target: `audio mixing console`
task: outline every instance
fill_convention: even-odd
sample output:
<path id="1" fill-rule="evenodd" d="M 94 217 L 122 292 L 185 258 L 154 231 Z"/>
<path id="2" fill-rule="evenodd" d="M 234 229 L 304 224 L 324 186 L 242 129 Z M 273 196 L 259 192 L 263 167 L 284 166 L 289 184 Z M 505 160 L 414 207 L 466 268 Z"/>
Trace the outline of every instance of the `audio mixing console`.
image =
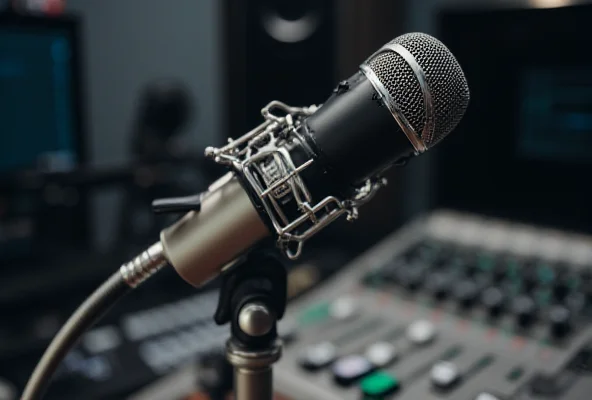
<path id="1" fill-rule="evenodd" d="M 291 306 L 289 315 L 283 323 L 293 325 L 295 329 L 275 370 L 276 388 L 296 400 L 315 399 L 340 400 L 397 398 L 404 399 L 437 399 L 444 398 L 473 400 L 561 398 L 570 399 L 589 398 L 592 381 L 592 334 L 589 322 L 592 315 L 592 242 L 590 238 L 449 212 L 439 212 L 417 221 L 390 237 L 347 267 L 338 277 Z"/>
<path id="2" fill-rule="evenodd" d="M 282 359 L 274 366 L 275 390 L 289 400 L 340 400 L 381 399 L 424 400 L 438 399 L 483 400 L 588 399 L 592 388 L 592 238 L 470 215 L 441 211 L 418 220 L 391 236 L 343 269 L 335 278 L 292 303 L 280 326 L 285 345 Z M 199 370 L 193 369 L 187 382 L 195 382 Z M 169 376 L 169 387 L 181 387 Z M 151 389 L 138 399 L 164 398 L 147 396 Z"/>

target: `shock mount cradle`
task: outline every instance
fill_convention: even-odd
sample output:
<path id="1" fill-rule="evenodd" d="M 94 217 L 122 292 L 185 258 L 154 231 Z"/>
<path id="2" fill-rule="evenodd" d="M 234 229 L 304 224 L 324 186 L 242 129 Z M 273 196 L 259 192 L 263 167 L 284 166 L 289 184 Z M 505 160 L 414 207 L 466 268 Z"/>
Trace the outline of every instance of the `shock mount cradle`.
<path id="1" fill-rule="evenodd" d="M 284 315 L 287 299 L 287 269 L 276 257 L 256 249 L 223 273 L 218 305 L 214 318 L 217 324 L 222 325 L 229 322 L 231 335 L 226 344 L 225 352 L 227 361 L 234 367 L 234 400 L 273 400 L 273 377 L 272 366 L 282 355 L 282 342 L 278 335 L 277 323 Z"/>

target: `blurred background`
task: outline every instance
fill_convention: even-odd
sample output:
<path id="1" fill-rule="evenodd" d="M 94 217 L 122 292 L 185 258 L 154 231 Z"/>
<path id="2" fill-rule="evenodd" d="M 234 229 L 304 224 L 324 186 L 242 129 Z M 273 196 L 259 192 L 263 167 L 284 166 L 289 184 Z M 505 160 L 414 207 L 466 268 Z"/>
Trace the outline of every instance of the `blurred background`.
<path id="1" fill-rule="evenodd" d="M 297 106 L 323 103 L 338 82 L 352 75 L 361 62 L 384 43 L 405 31 L 423 31 L 442 39 L 463 66 L 471 89 L 471 106 L 456 132 L 431 153 L 389 173 L 389 185 L 354 225 L 341 221 L 308 243 L 304 258 L 290 266 L 292 298 L 335 273 L 344 263 L 408 221 L 434 208 L 452 208 L 592 234 L 592 194 L 587 188 L 592 167 L 592 31 L 592 5 L 568 0 L 487 1 L 423 0 L 171 0 L 24 0 L 0 1 L 0 335 L 0 400 L 9 399 L 21 389 L 44 348 L 75 307 L 120 263 L 157 239 L 158 232 L 179 216 L 154 216 L 149 207 L 153 199 L 199 192 L 224 171 L 202 156 L 204 148 L 241 135 L 262 122 L 260 109 L 273 99 Z M 118 305 L 66 360 L 47 398 L 73 399 L 83 386 L 86 398 L 122 398 L 219 344 L 227 328 L 214 326 L 211 318 L 216 302 L 215 282 L 198 292 L 173 274 L 164 273 Z M 153 341 L 181 328 L 201 339 L 189 352 L 173 347 L 155 349 Z"/>

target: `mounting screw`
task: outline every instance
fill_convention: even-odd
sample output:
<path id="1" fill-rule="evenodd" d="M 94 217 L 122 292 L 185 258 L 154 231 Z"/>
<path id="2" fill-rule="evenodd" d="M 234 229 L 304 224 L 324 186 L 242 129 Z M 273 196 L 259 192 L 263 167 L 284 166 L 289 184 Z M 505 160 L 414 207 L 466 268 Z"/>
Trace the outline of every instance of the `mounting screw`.
<path id="1" fill-rule="evenodd" d="M 273 326 L 273 319 L 270 311 L 264 304 L 258 303 L 251 303 L 244 306 L 239 313 L 238 322 L 241 330 L 248 335 L 256 337 L 262 336 L 270 332 Z"/>
<path id="2" fill-rule="evenodd" d="M 348 81 L 344 80 L 344 81 L 339 82 L 338 86 L 334 89 L 334 92 L 337 94 L 341 94 L 347 91 L 348 91 L 350 86 Z"/>

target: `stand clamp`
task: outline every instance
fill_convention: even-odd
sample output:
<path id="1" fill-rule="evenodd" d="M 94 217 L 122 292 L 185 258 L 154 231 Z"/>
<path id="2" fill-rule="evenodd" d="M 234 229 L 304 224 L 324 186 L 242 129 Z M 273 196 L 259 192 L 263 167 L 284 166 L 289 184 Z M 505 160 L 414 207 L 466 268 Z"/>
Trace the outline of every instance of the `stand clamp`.
<path id="1" fill-rule="evenodd" d="M 282 342 L 277 333 L 277 322 L 282 318 L 286 308 L 287 290 L 287 274 L 285 266 L 277 259 L 271 255 L 253 252 L 224 273 L 218 305 L 214 318 L 215 322 L 220 325 L 230 322 L 231 336 L 226 345 L 226 358 L 234 369 L 234 384 L 235 400 L 273 400 L 273 379 L 272 366 L 282 355 Z"/>

